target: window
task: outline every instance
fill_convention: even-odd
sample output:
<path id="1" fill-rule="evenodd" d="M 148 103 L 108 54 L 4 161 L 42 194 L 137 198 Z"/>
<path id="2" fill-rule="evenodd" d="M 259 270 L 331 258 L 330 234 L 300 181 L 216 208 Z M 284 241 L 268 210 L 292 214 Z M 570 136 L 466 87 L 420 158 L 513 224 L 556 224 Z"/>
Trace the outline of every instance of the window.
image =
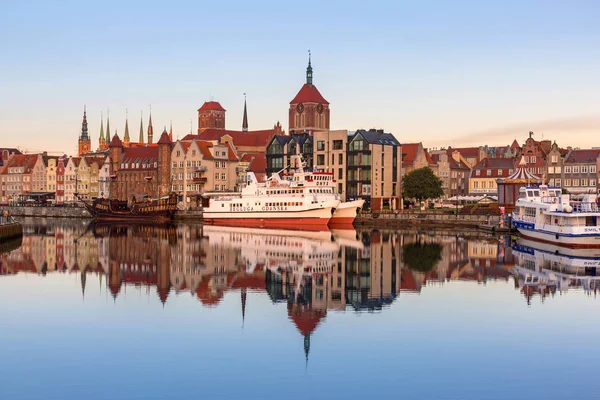
<path id="1" fill-rule="evenodd" d="M 591 187 L 595 187 L 596 185 L 596 180 L 594 179 L 590 179 L 589 182 L 589 186 Z"/>
<path id="2" fill-rule="evenodd" d="M 548 169 L 548 173 L 550 174 L 554 174 L 555 172 L 555 167 L 551 166 L 553 167 L 549 167 Z"/>
<path id="3" fill-rule="evenodd" d="M 560 187 L 561 187 L 561 179 L 555 179 L 555 186 Z"/>
<path id="4" fill-rule="evenodd" d="M 580 170 L 579 166 L 573 166 L 573 173 L 579 173 L 580 171 Z"/>
<path id="5" fill-rule="evenodd" d="M 196 150 L 192 150 L 191 154 L 193 155 L 191 156 L 196 156 Z"/>
<path id="6" fill-rule="evenodd" d="M 334 140 L 333 143 L 333 150 L 342 150 L 343 148 L 343 140 Z"/>
<path id="7" fill-rule="evenodd" d="M 551 158 L 551 162 L 553 163 L 557 163 L 558 161 L 558 156 L 556 155 L 552 155 Z"/>
<path id="8" fill-rule="evenodd" d="M 544 170 L 543 172 L 543 167 L 538 167 L 538 174 L 543 174 Z"/>
<path id="9" fill-rule="evenodd" d="M 536 163 L 536 156 L 531 156 L 530 158 L 530 162 L 532 163 Z"/>
<path id="10" fill-rule="evenodd" d="M 486 181 L 482 181 L 481 189 L 482 187 L 482 189 L 486 189 L 487 185 L 487 182 Z"/>
<path id="11" fill-rule="evenodd" d="M 191 167 L 191 161 L 187 161 L 186 165 L 188 169 L 189 168 Z"/>
<path id="12" fill-rule="evenodd" d="M 179 168 L 184 168 L 184 163 L 182 160 L 179 164 Z"/>
<path id="13" fill-rule="evenodd" d="M 498 169 L 498 176 L 502 176 L 502 169 Z"/>
<path id="14" fill-rule="evenodd" d="M 219 175 L 220 177 L 219 173 L 215 173 L 215 180 L 219 180 Z"/>
<path id="15" fill-rule="evenodd" d="M 581 186 L 583 187 L 587 186 L 588 181 L 586 181 L 588 180 L 584 178 L 582 179 L 581 180 Z"/>
<path id="16" fill-rule="evenodd" d="M 319 154 L 318 156 L 317 154 L 317 165 L 321 166 L 324 165 L 325 162 L 324 159 L 325 156 L 323 154 Z"/>
<path id="17" fill-rule="evenodd" d="M 581 173 L 587 173 L 588 171 L 588 166 L 581 166 Z"/>
<path id="18" fill-rule="evenodd" d="M 480 170 L 476 170 L 476 176 L 480 176 L 480 172 L 482 172 Z"/>
<path id="19" fill-rule="evenodd" d="M 571 173 L 571 166 L 565 166 L 565 173 Z"/>
<path id="20" fill-rule="evenodd" d="M 562 170 L 561 166 L 556 166 L 555 168 L 555 172 L 556 174 L 560 174 Z"/>
<path id="21" fill-rule="evenodd" d="M 225 181 L 226 179 L 226 175 L 227 174 L 223 173 L 221 175 L 221 180 Z"/>
<path id="22" fill-rule="evenodd" d="M 489 168 L 486 173 L 487 173 L 487 176 L 491 176 L 491 172 L 492 172 Z"/>
<path id="23" fill-rule="evenodd" d="M 341 180 L 343 179 L 343 170 L 344 169 L 340 168 L 338 170 L 338 179 Z"/>
<path id="24" fill-rule="evenodd" d="M 589 167 L 589 172 L 592 173 L 596 173 L 596 167 L 597 166 L 593 165 Z"/>
<path id="25" fill-rule="evenodd" d="M 323 140 L 319 140 L 318 142 L 317 140 L 317 151 L 321 151 L 325 150 L 325 142 Z"/>
<path id="26" fill-rule="evenodd" d="M 573 179 L 572 184 L 575 187 L 579 186 L 579 179 Z"/>
<path id="27" fill-rule="evenodd" d="M 479 187 L 478 183 L 479 183 L 478 181 L 474 181 L 473 183 L 473 187 L 474 189 L 478 189 Z"/>
<path id="28" fill-rule="evenodd" d="M 338 163 L 339 165 L 343 165 L 343 158 L 344 154 L 338 154 Z"/>
<path id="29" fill-rule="evenodd" d="M 180 153 L 181 153 L 178 149 L 176 152 L 176 157 L 180 157 Z"/>
<path id="30" fill-rule="evenodd" d="M 335 165 L 335 155 L 333 154 L 331 154 L 331 165 Z"/>

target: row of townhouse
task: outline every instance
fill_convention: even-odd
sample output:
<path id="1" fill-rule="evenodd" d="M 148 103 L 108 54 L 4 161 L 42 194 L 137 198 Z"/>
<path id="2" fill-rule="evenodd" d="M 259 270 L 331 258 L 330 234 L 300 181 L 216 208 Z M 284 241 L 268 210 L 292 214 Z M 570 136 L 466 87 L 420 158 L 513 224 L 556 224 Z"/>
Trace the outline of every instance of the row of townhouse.
<path id="1" fill-rule="evenodd" d="M 85 158 L 61 156 L 49 156 L 45 154 L 14 154 L 7 159 L 0 171 L 0 203 L 5 204 L 18 200 L 20 195 L 36 193 L 53 193 L 57 204 L 71 203 L 76 201 L 75 193 L 86 199 L 109 196 L 109 165 L 107 157 L 91 157 Z"/>

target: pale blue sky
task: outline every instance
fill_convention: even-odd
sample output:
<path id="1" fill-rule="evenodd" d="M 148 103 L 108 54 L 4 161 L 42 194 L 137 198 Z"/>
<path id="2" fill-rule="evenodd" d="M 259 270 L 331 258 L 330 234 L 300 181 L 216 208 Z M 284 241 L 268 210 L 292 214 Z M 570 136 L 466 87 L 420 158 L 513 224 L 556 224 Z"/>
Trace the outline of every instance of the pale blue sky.
<path id="1" fill-rule="evenodd" d="M 74 153 L 80 128 L 83 104 L 87 104 L 89 125 L 94 147 L 98 140 L 100 111 L 111 107 L 111 128 L 123 132 L 126 107 L 129 111 L 131 135 L 137 138 L 141 108 L 147 123 L 148 105 L 152 104 L 155 131 L 173 120 L 174 134 L 181 137 L 190 131 L 190 118 L 196 131 L 196 109 L 212 96 L 227 109 L 227 129 L 240 129 L 244 92 L 248 93 L 249 129 L 267 129 L 279 120 L 287 131 L 287 105 L 304 82 L 308 48 L 313 52 L 314 82 L 331 105 L 331 124 L 334 129 L 382 128 L 395 134 L 401 142 L 423 141 L 426 146 L 510 143 L 516 137 L 522 142 L 530 129 L 563 145 L 599 146 L 600 113 L 598 106 L 600 59 L 598 55 L 600 3 L 592 1 L 439 1 L 215 2 L 79 2 L 23 2 L 0 0 L 0 146 L 22 146 L 33 151 L 46 150 Z"/>

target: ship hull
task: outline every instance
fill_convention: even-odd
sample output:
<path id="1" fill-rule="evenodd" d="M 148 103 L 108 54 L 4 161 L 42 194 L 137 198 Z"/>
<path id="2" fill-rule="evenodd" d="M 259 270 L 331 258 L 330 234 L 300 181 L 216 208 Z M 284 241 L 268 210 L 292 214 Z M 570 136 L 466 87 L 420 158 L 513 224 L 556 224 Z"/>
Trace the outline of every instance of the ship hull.
<path id="1" fill-rule="evenodd" d="M 171 220 L 177 208 L 177 201 L 175 196 L 170 196 L 167 198 L 160 199 L 142 203 L 136 203 L 130 208 L 126 206 L 126 202 L 122 202 L 106 199 L 100 199 L 93 202 L 83 202 L 84 205 L 94 220 L 98 221 L 113 222 L 123 221 L 134 222 L 154 222 L 161 223 Z"/>
<path id="2" fill-rule="evenodd" d="M 557 233 L 532 229 L 533 224 L 521 223 L 515 223 L 514 225 L 520 233 L 522 237 L 544 243 L 552 244 L 572 248 L 600 248 L 600 234 L 568 234 L 559 232 Z"/>
<path id="3" fill-rule="evenodd" d="M 336 209 L 329 223 L 330 226 L 351 226 L 356 218 L 358 212 L 362 207 L 364 203 L 363 199 L 340 203 L 340 204 Z"/>
<path id="4" fill-rule="evenodd" d="M 333 210 L 332 206 L 323 208 L 302 211 L 286 212 L 219 212 L 204 211 L 203 215 L 203 219 L 205 223 L 210 224 L 228 226 L 255 227 L 266 228 L 305 229 L 327 229 L 327 225 L 332 216 Z"/>

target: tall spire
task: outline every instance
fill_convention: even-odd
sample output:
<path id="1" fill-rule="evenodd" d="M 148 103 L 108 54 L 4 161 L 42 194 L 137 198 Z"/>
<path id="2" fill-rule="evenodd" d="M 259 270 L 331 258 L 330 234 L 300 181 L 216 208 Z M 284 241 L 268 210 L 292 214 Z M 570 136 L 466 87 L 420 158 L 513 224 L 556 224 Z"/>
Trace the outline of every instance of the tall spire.
<path id="1" fill-rule="evenodd" d="M 244 132 L 248 132 L 248 123 L 247 114 L 246 97 L 246 93 L 244 93 L 244 109 L 243 116 L 242 131 Z"/>
<path id="2" fill-rule="evenodd" d="M 124 144 L 127 148 L 130 142 L 130 138 L 128 124 L 128 111 L 126 108 L 126 121 L 124 137 Z"/>
<path id="3" fill-rule="evenodd" d="M 173 142 L 172 124 L 172 119 L 170 122 L 169 138 L 170 141 Z"/>
<path id="4" fill-rule="evenodd" d="M 311 64 L 311 52 L 310 50 L 308 51 L 309 55 L 309 59 L 308 66 L 306 72 L 306 84 L 309 84 L 307 85 L 312 86 L 313 82 L 313 70 Z"/>
<path id="5" fill-rule="evenodd" d="M 143 124 L 143 111 L 141 110 L 140 128 L 139 137 L 139 143 L 142 144 L 144 143 L 144 139 Z"/>
<path id="6" fill-rule="evenodd" d="M 242 288 L 241 293 L 241 297 L 242 315 L 242 326 L 244 325 L 245 319 L 246 301 L 247 296 L 246 289 L 247 288 Z"/>
<path id="7" fill-rule="evenodd" d="M 150 112 L 148 130 L 148 144 L 152 144 L 153 142 L 153 129 L 152 122 L 151 109 L 151 105 L 150 107 Z"/>
<path id="8" fill-rule="evenodd" d="M 100 135 L 99 139 L 101 143 L 104 141 L 104 136 L 103 119 L 103 115 L 101 110 L 101 122 Z"/>
<path id="9" fill-rule="evenodd" d="M 81 140 L 87 140 L 89 139 L 87 122 L 86 111 L 86 107 L 84 104 L 84 111 L 82 123 L 81 137 Z"/>
<path id="10" fill-rule="evenodd" d="M 307 369 L 309 355 L 310 349 L 310 333 L 309 333 L 304 336 L 304 350 L 306 363 L 306 367 Z"/>

